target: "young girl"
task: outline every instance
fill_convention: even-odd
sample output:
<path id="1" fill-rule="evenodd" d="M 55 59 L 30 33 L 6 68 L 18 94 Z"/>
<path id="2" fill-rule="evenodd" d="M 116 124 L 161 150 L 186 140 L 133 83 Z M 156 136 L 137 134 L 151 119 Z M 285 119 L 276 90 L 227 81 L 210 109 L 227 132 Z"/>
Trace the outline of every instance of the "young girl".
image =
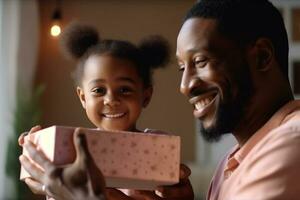
<path id="1" fill-rule="evenodd" d="M 152 71 L 156 68 L 165 66 L 169 59 L 169 50 L 167 41 L 158 36 L 149 37 L 141 42 L 139 46 L 136 46 L 130 42 L 118 40 L 101 40 L 96 30 L 91 27 L 78 24 L 73 24 L 63 33 L 61 41 L 65 53 L 78 61 L 78 65 L 75 74 L 75 78 L 77 86 L 77 93 L 88 118 L 96 127 L 107 130 L 139 131 L 136 126 L 137 121 L 143 108 L 147 106 L 151 98 L 153 89 L 152 84 Z"/>
<path id="2" fill-rule="evenodd" d="M 88 118 L 97 128 L 107 130 L 116 130 L 140 132 L 151 132 L 150 129 L 141 130 L 137 128 L 136 123 L 142 111 L 149 103 L 153 92 L 152 73 L 154 69 L 165 66 L 169 59 L 169 47 L 167 41 L 158 36 L 152 36 L 145 39 L 137 46 L 127 41 L 115 40 L 101 40 L 96 30 L 91 27 L 78 24 L 73 24 L 66 29 L 62 36 L 61 40 L 64 52 L 72 58 L 77 60 L 78 64 L 75 73 L 75 77 L 77 88 L 77 93 L 82 105 L 86 112 Z M 130 195 L 129 190 L 122 190 L 125 194 Z"/>
<path id="3" fill-rule="evenodd" d="M 82 105 L 86 112 L 87 116 L 92 123 L 100 129 L 109 130 L 115 130 L 143 132 L 137 129 L 136 124 L 143 108 L 147 106 L 151 98 L 153 89 L 152 84 L 152 70 L 156 68 L 165 66 L 169 58 L 169 50 L 167 41 L 158 36 L 153 36 L 145 39 L 138 47 L 127 41 L 113 40 L 101 40 L 98 35 L 97 31 L 91 27 L 75 24 L 68 28 L 62 36 L 62 45 L 66 54 L 78 60 L 78 64 L 75 75 L 75 79 L 77 84 L 77 93 Z M 150 131 L 145 129 L 144 132 Z"/>

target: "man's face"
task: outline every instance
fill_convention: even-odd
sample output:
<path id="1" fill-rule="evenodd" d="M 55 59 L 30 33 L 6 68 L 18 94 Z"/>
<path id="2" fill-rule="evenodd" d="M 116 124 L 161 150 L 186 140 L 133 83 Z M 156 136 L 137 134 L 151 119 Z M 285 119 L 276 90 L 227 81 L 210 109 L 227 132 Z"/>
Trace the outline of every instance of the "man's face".
<path id="1" fill-rule="evenodd" d="M 243 116 L 248 102 L 253 91 L 250 70 L 246 60 L 245 51 L 240 48 L 234 43 L 220 34 L 217 28 L 217 21 L 213 19 L 195 18 L 191 18 L 184 23 L 177 38 L 177 56 L 179 67 L 182 72 L 182 77 L 180 91 L 189 98 L 189 102 L 194 106 L 194 116 L 200 120 L 201 124 L 201 132 L 208 141 L 218 140 L 222 134 L 233 132 Z"/>

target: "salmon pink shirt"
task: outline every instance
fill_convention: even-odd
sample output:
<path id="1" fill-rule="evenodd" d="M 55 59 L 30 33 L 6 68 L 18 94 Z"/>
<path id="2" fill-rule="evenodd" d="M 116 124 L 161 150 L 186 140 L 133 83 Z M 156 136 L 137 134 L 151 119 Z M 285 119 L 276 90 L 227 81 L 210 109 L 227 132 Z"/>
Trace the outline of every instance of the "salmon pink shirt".
<path id="1" fill-rule="evenodd" d="M 300 200 L 300 100 L 296 100 L 288 103 L 275 113 L 272 118 L 251 137 L 242 147 L 236 146 L 224 158 L 219 165 L 211 182 L 206 200 Z"/>

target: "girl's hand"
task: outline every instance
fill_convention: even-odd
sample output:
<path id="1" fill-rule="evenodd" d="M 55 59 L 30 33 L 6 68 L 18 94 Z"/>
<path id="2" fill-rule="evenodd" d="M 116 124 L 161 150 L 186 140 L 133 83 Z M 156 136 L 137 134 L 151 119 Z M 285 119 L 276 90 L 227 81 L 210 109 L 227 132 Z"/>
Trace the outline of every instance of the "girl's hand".
<path id="1" fill-rule="evenodd" d="M 29 187 L 31 191 L 35 194 L 46 195 L 44 191 L 42 189 L 42 184 L 30 178 L 26 178 L 25 181 L 25 182 Z M 29 132 L 25 132 L 20 135 L 18 139 L 18 142 L 20 146 L 23 146 L 25 142 L 25 136 L 29 135 L 40 130 L 41 130 L 41 126 L 39 125 L 32 127 L 30 131 Z"/>
<path id="2" fill-rule="evenodd" d="M 20 146 L 24 146 L 23 145 L 25 141 L 25 136 L 28 135 L 29 135 L 40 130 L 41 130 L 41 126 L 39 125 L 32 127 L 30 131 L 29 132 L 25 132 L 20 135 L 18 139 L 18 142 Z"/>
<path id="3" fill-rule="evenodd" d="M 180 181 L 178 184 L 167 186 L 162 186 L 158 188 L 155 192 L 145 191 L 135 191 L 133 196 L 135 198 L 133 199 L 146 200 L 194 200 L 194 193 L 191 185 L 189 179 L 188 179 L 191 173 L 191 171 L 186 165 L 182 164 L 181 163 L 180 170 Z"/>
<path id="4" fill-rule="evenodd" d="M 43 152 L 39 150 L 37 146 L 28 140 L 23 141 L 23 146 L 28 152 L 30 158 L 44 169 L 44 171 L 35 165 L 24 155 L 20 155 L 20 161 L 22 165 L 33 178 L 24 180 L 28 184 L 32 191 L 38 194 L 44 194 L 57 200 L 82 200 L 80 199 L 89 200 L 104 199 L 105 188 L 104 179 L 100 170 L 99 171 L 88 151 L 85 135 L 81 133 L 81 129 L 76 129 L 74 133 L 74 143 L 76 151 L 76 159 L 73 163 L 63 167 L 59 167 L 50 162 Z"/>

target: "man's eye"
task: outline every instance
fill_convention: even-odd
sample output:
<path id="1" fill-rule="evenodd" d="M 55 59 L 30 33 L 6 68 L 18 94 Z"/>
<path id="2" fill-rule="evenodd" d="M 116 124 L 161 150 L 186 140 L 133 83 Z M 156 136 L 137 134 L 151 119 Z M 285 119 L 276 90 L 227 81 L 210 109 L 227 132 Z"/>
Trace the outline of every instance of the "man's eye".
<path id="1" fill-rule="evenodd" d="M 94 93 L 100 95 L 104 95 L 106 93 L 106 89 L 104 88 L 96 88 L 91 91 Z"/>
<path id="2" fill-rule="evenodd" d="M 194 64 L 196 67 L 201 68 L 205 66 L 207 61 L 205 60 L 207 59 L 195 59 Z"/>
<path id="3" fill-rule="evenodd" d="M 179 71 L 184 71 L 185 67 L 184 64 L 179 63 L 178 65 L 179 67 Z"/>

